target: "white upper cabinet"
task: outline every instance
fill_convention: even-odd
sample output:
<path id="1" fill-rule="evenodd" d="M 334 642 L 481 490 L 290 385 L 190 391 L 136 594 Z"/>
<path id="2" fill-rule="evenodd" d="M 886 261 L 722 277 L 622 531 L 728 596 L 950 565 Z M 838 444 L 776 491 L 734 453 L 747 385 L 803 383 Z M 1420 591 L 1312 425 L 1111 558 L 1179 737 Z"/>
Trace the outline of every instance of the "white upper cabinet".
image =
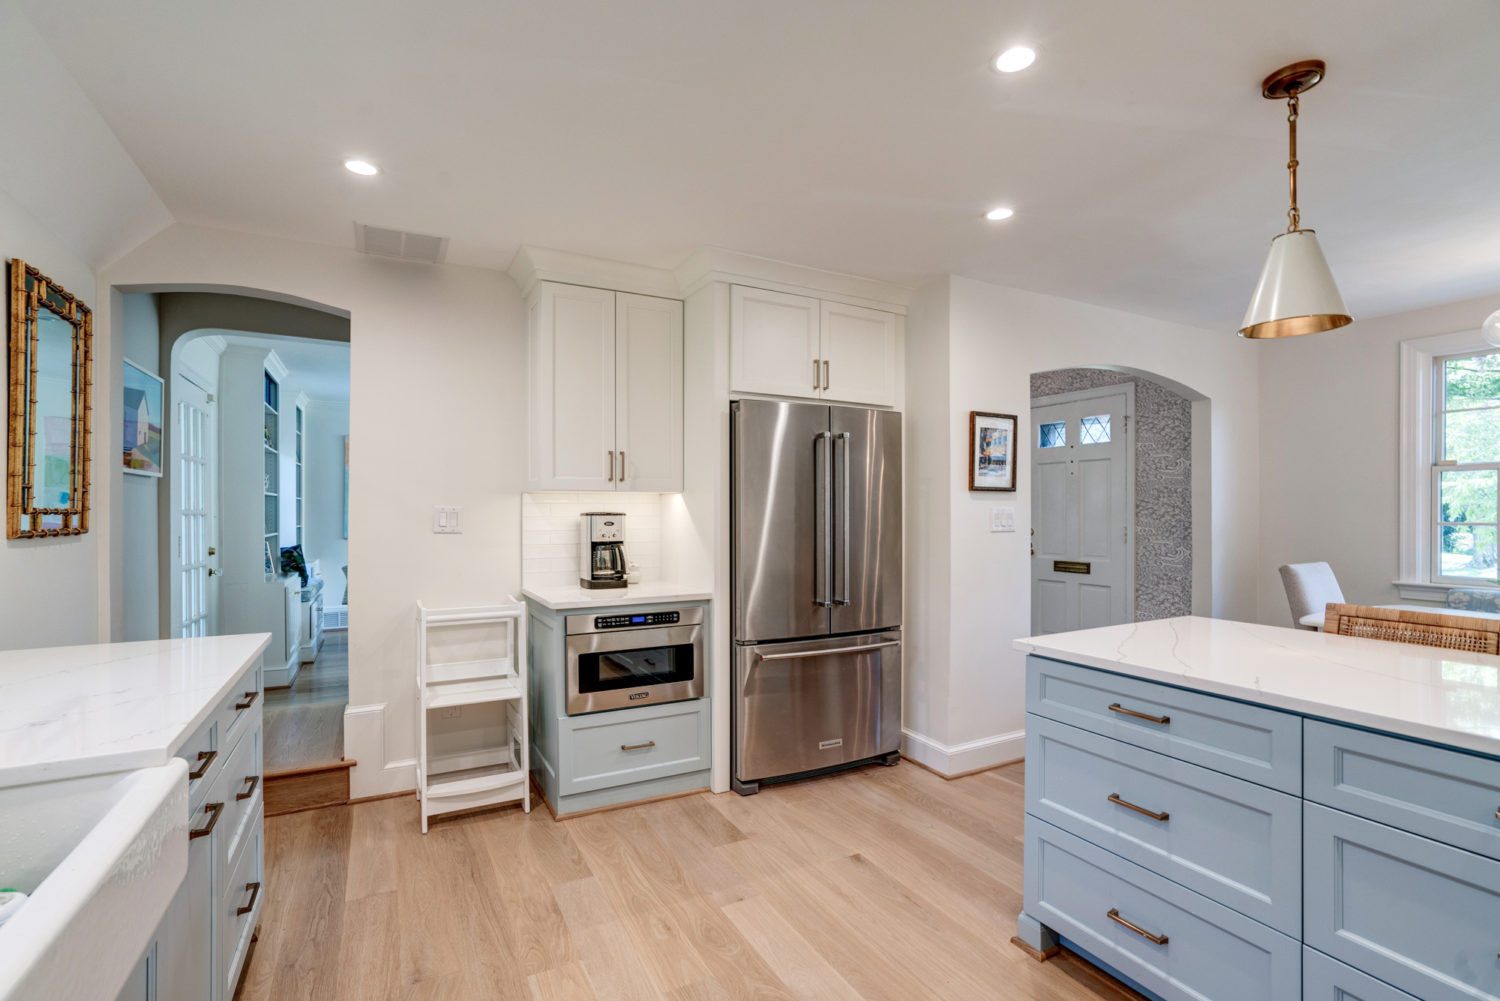
<path id="1" fill-rule="evenodd" d="M 821 394 L 821 356 L 819 348 L 819 299 L 734 285 L 731 292 L 731 390 L 786 396 L 817 397 Z"/>
<path id="2" fill-rule="evenodd" d="M 683 480 L 683 322 L 681 301 L 540 281 L 533 292 L 529 309 L 529 370 L 530 458 L 528 485 L 531 490 L 604 491 L 610 490 L 681 491 Z"/>
<path id="3" fill-rule="evenodd" d="M 893 313 L 814 298 L 735 285 L 731 292 L 731 391 L 893 407 L 897 401 L 897 317 Z"/>
<path id="4" fill-rule="evenodd" d="M 883 406 L 894 406 L 896 402 L 897 361 L 896 356 L 897 338 L 896 315 L 885 311 L 823 300 L 821 304 L 821 338 L 822 360 L 827 366 L 821 397 L 825 400 Z"/>
<path id="5" fill-rule="evenodd" d="M 615 444 L 618 464 L 615 485 L 620 490 L 663 492 L 683 490 L 683 431 L 684 397 L 683 374 L 683 304 L 677 300 L 624 293 L 616 293 L 615 376 Z"/>

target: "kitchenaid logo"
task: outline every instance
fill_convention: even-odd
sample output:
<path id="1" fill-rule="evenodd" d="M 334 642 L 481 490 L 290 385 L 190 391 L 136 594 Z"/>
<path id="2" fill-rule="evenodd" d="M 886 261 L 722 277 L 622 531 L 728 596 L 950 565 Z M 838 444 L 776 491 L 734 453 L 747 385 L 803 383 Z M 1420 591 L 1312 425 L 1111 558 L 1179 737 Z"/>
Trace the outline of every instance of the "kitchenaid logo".
<path id="1" fill-rule="evenodd" d="M 648 698 L 650 694 L 649 692 L 632 693 L 628 696 L 632 700 L 636 700 Z"/>
<path id="2" fill-rule="evenodd" d="M 818 745 L 820 750 L 831 749 L 841 747 L 843 742 L 840 737 L 835 739 L 820 741 Z"/>

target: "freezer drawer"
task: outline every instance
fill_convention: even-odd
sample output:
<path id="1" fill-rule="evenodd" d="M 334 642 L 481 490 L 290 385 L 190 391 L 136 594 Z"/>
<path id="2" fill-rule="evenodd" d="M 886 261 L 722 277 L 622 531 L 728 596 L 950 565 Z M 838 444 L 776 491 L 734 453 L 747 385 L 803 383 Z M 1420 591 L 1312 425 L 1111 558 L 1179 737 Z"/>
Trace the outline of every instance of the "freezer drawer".
<path id="1" fill-rule="evenodd" d="M 737 780 L 749 782 L 838 765 L 899 750 L 901 734 L 901 659 L 900 632 L 886 632 L 736 648 L 734 724 L 734 769 Z"/>

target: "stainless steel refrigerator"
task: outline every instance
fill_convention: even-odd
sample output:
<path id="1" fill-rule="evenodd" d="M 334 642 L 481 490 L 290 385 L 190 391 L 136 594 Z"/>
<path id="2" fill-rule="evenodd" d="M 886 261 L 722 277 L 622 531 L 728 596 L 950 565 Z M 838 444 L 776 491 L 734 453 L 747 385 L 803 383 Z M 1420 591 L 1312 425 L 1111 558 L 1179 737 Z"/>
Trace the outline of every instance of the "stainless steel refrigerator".
<path id="1" fill-rule="evenodd" d="M 878 758 L 892 765 L 898 759 L 901 733 L 902 499 L 901 414 L 891 411 L 802 403 L 743 400 L 731 404 L 731 547 L 734 617 L 733 788 L 744 795 L 758 791 L 760 781 Z"/>

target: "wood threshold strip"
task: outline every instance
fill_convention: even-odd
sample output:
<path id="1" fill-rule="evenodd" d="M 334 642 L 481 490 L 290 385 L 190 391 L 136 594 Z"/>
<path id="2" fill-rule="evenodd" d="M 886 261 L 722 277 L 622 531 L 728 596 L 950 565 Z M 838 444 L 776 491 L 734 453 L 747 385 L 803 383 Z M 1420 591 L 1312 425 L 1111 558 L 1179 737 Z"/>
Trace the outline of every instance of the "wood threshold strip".
<path id="1" fill-rule="evenodd" d="M 357 763 L 357 759 L 343 759 L 339 761 L 305 766 L 265 773 L 264 778 L 267 781 L 278 779 L 348 769 L 354 767 Z"/>

